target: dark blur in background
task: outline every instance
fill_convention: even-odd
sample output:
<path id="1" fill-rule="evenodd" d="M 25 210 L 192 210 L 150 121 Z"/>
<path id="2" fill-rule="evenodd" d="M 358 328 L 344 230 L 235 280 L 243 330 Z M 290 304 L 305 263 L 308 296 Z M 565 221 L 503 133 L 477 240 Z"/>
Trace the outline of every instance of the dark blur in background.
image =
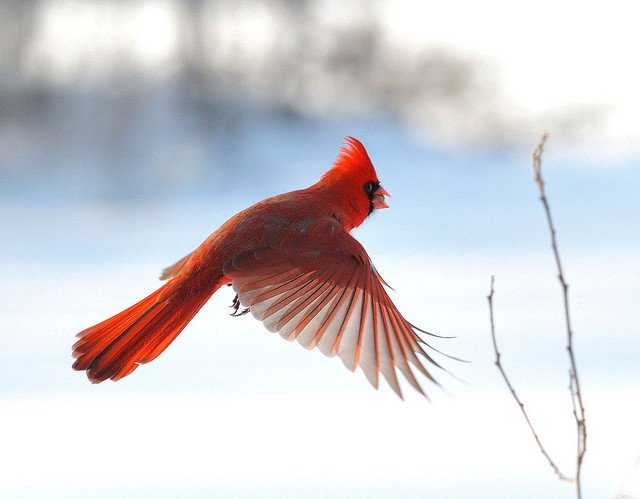
<path id="1" fill-rule="evenodd" d="M 304 157 L 304 150 L 336 122 L 397 124 L 417 145 L 437 151 L 508 151 L 531 143 L 544 127 L 551 129 L 557 142 L 571 143 L 602 131 L 609 107 L 601 102 L 566 102 L 554 108 L 531 109 L 511 97 L 502 70 L 506 59 L 473 48 L 473 42 L 461 47 L 431 36 L 429 21 L 438 13 L 418 4 L 404 10 L 425 18 L 424 32 L 407 38 L 407 28 L 395 20 L 404 8 L 391 2 L 243 1 L 128 2 L 115 0 L 102 2 L 6 0 L 0 4 L 0 190 L 4 194 L 25 183 L 46 183 L 46 192 L 80 188 L 85 196 L 132 197 L 194 189 L 214 180 L 224 182 L 258 168 L 275 170 L 287 163 L 279 160 L 283 150 Z M 451 22 L 452 34 L 467 29 Z M 330 135 L 334 150 L 340 137 L 335 133 Z"/>

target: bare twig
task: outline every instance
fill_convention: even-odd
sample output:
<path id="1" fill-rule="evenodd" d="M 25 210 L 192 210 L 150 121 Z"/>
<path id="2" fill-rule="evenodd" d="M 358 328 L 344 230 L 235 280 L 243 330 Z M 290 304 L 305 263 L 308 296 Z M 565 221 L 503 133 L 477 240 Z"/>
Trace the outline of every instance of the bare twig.
<path id="1" fill-rule="evenodd" d="M 565 279 L 556 240 L 556 231 L 553 223 L 549 205 L 544 188 L 544 183 L 541 172 L 541 159 L 544 145 L 548 137 L 548 132 L 544 132 L 539 143 L 532 153 L 532 163 L 535 179 L 540 195 L 540 200 L 544 207 L 551 238 L 551 244 L 557 268 L 558 278 L 562 288 L 566 330 L 567 334 L 567 348 L 570 364 L 569 376 L 570 380 L 569 387 L 572 401 L 574 418 L 576 423 L 577 435 L 576 467 L 575 480 L 577 497 L 581 499 L 581 470 L 586 449 L 587 433 L 584 407 L 573 347 L 573 332 L 571 324 L 568 296 L 568 284 Z"/>
<path id="2" fill-rule="evenodd" d="M 561 472 L 544 447 L 537 433 L 530 420 L 523 404 L 512 385 L 501 363 L 496 339 L 493 309 L 494 279 L 492 275 L 490 292 L 487 297 L 489 304 L 492 340 L 496 357 L 495 362 L 513 397 L 516 401 L 531 431 L 538 446 L 557 476 L 562 480 L 573 482 L 576 488 L 576 495 L 578 499 L 582 498 L 581 483 L 581 471 L 586 448 L 587 435 L 585 414 L 573 347 L 573 334 L 570 317 L 568 297 L 568 285 L 564 276 L 556 240 L 556 232 L 552 219 L 551 212 L 544 188 L 544 183 L 541 171 L 541 161 L 544 145 L 548 137 L 548 132 L 544 132 L 540 141 L 532 153 L 532 163 L 534 174 L 534 178 L 540 194 L 540 200 L 544 208 L 551 238 L 551 244 L 556 264 L 559 280 L 562 287 L 566 329 L 567 333 L 567 350 L 570 362 L 569 377 L 569 385 L 574 419 L 576 423 L 577 439 L 575 478 L 570 478 Z"/>
<path id="3" fill-rule="evenodd" d="M 562 473 L 549 454 L 543 445 L 530 419 L 523 403 L 518 396 L 505 371 L 501 363 L 501 355 L 498 348 L 495 332 L 493 306 L 494 284 L 494 276 L 492 276 L 490 292 L 487 297 L 489 306 L 491 329 L 491 334 L 496 357 L 495 364 L 499 370 L 513 397 L 518 405 L 527 424 L 540 450 L 547 460 L 558 478 L 562 480 L 571 482 L 574 480 Z"/>

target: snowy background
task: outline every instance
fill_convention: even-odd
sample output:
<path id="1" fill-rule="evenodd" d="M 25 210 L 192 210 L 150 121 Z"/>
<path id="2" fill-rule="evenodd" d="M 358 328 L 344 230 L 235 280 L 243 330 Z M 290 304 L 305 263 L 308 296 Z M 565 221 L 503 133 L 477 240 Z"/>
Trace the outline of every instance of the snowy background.
<path id="1" fill-rule="evenodd" d="M 495 314 L 503 361 L 548 446 L 565 472 L 572 473 L 575 429 L 571 418 L 561 299 L 543 213 L 531 174 L 529 155 L 544 128 L 552 132 L 542 163 L 570 290 L 577 358 L 587 415 L 589 446 L 583 473 L 585 497 L 640 497 L 640 124 L 637 14 L 629 2 L 449 2 L 437 8 L 419 2 L 219 1 L 6 1 L 0 5 L 0 256 L 3 282 L 0 304 L 0 494 L 4 497 L 572 497 L 572 487 L 557 480 L 540 454 L 494 366 L 486 299 L 492 273 L 496 276 Z M 391 296 L 407 318 L 428 330 L 458 338 L 433 341 L 436 347 L 473 363 L 442 362 L 467 383 L 442 375 L 447 393 L 425 383 L 434 401 L 428 404 L 405 384 L 406 400 L 401 403 L 387 386 L 373 391 L 361 373 L 351 374 L 337 361 L 280 340 L 250 317 L 229 318 L 232 290 L 220 290 L 162 356 L 119 383 L 89 384 L 84 374 L 72 371 L 70 352 L 75 333 L 117 312 L 154 290 L 160 270 L 189 252 L 233 213 L 267 196 L 310 185 L 331 165 L 346 134 L 363 141 L 391 198 L 391 209 L 374 214 L 356 233 L 385 279 L 397 290 Z"/>

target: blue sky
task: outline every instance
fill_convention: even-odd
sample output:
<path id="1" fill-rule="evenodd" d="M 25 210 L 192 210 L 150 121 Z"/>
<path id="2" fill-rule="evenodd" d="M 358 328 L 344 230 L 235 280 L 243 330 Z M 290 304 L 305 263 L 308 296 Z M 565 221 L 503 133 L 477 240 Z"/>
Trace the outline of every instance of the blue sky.
<path id="1" fill-rule="evenodd" d="M 270 140 L 247 137 L 245 157 L 261 157 L 264 167 L 253 166 L 230 182 L 125 198 L 102 199 L 87 195 L 84 186 L 62 172 L 46 194 L 38 181 L 7 193 L 2 208 L 4 279 L 2 372 L 3 413 L 9 418 L 2 435 L 10 450 L 3 462 L 3 488 L 16 495 L 57 491 L 60 496 L 144 492 L 156 495 L 233 495 L 250 497 L 259 494 L 384 496 L 395 490 L 407 496 L 431 495 L 456 497 L 567 496 L 567 484 L 557 483 L 535 448 L 492 363 L 486 304 L 490 275 L 496 274 L 496 319 L 504 361 L 565 468 L 570 468 L 573 439 L 568 399 L 560 297 L 542 211 L 530 173 L 527 153 L 453 154 L 418 146 L 393 124 L 315 123 L 317 133 L 304 149 L 293 144 L 302 132 L 276 130 Z M 356 232 L 381 272 L 397 291 L 392 296 L 406 316 L 427 329 L 458 338 L 437 341 L 438 348 L 474 361 L 470 364 L 444 363 L 469 384 L 443 376 L 449 396 L 431 387 L 435 402 L 429 405 L 405 387 L 409 401 L 398 403 L 387 386 L 375 393 L 360 374 L 350 374 L 339 363 L 282 341 L 249 317 L 233 319 L 226 315 L 233 293 L 220 291 L 165 354 L 121 382 L 91 386 L 82 374 L 71 371 L 70 346 L 77 331 L 120 310 L 155 288 L 158 271 L 192 249 L 230 214 L 262 197 L 311 184 L 334 158 L 343 134 L 358 135 L 368 147 L 386 188 L 392 193 L 392 209 L 377 213 Z M 571 291 L 578 362 L 585 392 L 591 443 L 585 471 L 587 498 L 616 493 L 637 456 L 640 440 L 637 430 L 638 340 L 638 171 L 634 166 L 596 167 L 555 162 L 552 138 L 543 165 Z"/>
<path id="2" fill-rule="evenodd" d="M 294 38 L 282 27 L 298 14 L 269 2 L 203 2 L 201 23 L 208 48 L 204 73 L 226 67 L 251 95 L 190 98 L 180 79 L 182 6 L 169 0 L 135 3 L 52 1 L 39 3 L 16 68 L 0 88 L 15 105 L 0 121 L 0 257 L 4 287 L 0 307 L 0 442 L 0 489 L 5 497 L 141 497 L 571 497 L 571 486 L 557 481 L 541 456 L 493 364 L 486 297 L 491 275 L 496 277 L 495 314 L 503 361 L 562 470 L 571 474 L 574 446 L 561 301 L 545 220 L 531 172 L 530 153 L 544 127 L 551 131 L 542 164 L 570 291 L 577 359 L 589 425 L 589 446 L 583 477 L 586 498 L 622 494 L 640 498 L 640 363 L 640 171 L 638 109 L 637 16 L 628 2 L 542 2 L 525 12 L 513 2 L 449 2 L 437 8 L 410 2 L 308 2 L 306 14 L 317 33 L 376 27 L 378 57 L 411 68 L 414 57 L 430 53 L 466 63 L 484 84 L 443 101 L 428 101 L 439 88 L 430 74 L 417 74 L 416 95 L 392 95 L 377 108 L 373 90 L 390 75 L 372 73 L 354 81 L 332 69 L 332 44 L 309 44 L 309 60 L 298 76 L 318 92 L 301 93 L 264 81 Z M 232 214 L 265 197 L 310 185 L 330 166 L 345 135 L 357 136 L 366 146 L 390 198 L 391 209 L 376 213 L 355 232 L 384 278 L 396 289 L 391 297 L 408 319 L 430 331 L 457 338 L 433 341 L 437 347 L 472 363 L 442 362 L 465 382 L 441 375 L 446 391 L 430 386 L 431 404 L 404 386 L 407 401 L 400 402 L 386 385 L 375 392 L 360 372 L 350 373 L 336 360 L 283 341 L 251 317 L 230 318 L 231 289 L 219 290 L 165 354 L 118 383 L 89 384 L 83 374 L 72 371 L 70 351 L 75 333 L 127 307 L 156 288 L 160 270 L 187 254 Z"/>

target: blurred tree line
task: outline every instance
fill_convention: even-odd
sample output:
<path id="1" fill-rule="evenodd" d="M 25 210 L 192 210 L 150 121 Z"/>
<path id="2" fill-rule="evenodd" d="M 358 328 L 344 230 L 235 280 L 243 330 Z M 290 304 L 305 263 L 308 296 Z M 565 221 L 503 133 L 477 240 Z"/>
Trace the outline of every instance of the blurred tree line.
<path id="1" fill-rule="evenodd" d="M 257 109 L 287 123 L 302 119 L 381 118 L 399 122 L 413 130 L 413 135 L 438 144 L 505 146 L 537 129 L 536 123 L 524 123 L 510 114 L 497 82 L 495 68 L 477 55 L 423 44 L 412 44 L 390 34 L 378 1 L 324 2 L 305 0 L 252 0 L 239 2 L 207 0 L 135 2 L 120 0 L 85 2 L 74 0 L 5 0 L 0 6 L 0 172 L 63 169 L 109 172 L 102 178 L 119 186 L 119 175 L 128 177 L 131 164 L 139 165 L 141 178 L 162 170 L 166 182 L 189 182 L 212 156 L 237 151 L 243 128 L 251 127 Z M 158 161 L 170 164 L 177 157 L 185 165 L 179 175 L 158 167 Z"/>

